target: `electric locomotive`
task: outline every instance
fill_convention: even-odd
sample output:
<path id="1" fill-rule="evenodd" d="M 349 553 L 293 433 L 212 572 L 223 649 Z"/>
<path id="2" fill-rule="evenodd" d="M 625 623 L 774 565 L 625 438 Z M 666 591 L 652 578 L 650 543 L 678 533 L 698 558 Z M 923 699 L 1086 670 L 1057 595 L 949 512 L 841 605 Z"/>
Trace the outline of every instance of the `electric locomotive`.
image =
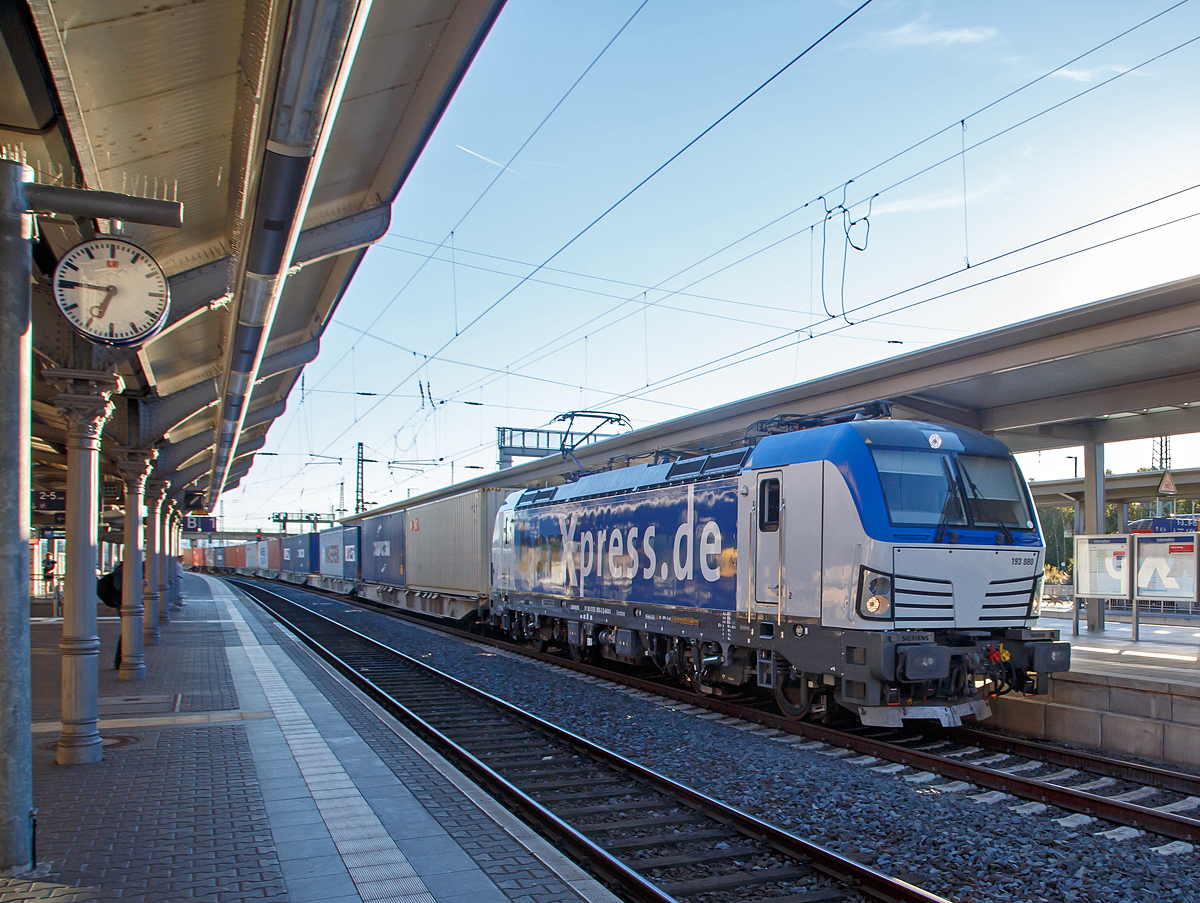
<path id="1" fill-rule="evenodd" d="M 755 425 L 765 434 L 754 447 L 585 475 L 561 486 L 511 493 L 497 512 L 492 542 L 490 619 L 517 639 L 566 645 L 577 660 L 589 656 L 654 665 L 712 695 L 753 685 L 772 689 L 783 712 L 795 717 L 830 715 L 843 708 L 867 725 L 900 726 L 905 719 L 933 718 L 948 726 L 989 716 L 988 697 L 1006 692 L 1045 693 L 1049 673 L 1069 670 L 1070 648 L 1055 630 L 1036 629 L 1043 570 L 1044 541 L 1027 486 L 1012 455 L 1000 441 L 963 427 L 883 418 L 888 406 L 869 406 L 812 421 L 784 418 Z"/>

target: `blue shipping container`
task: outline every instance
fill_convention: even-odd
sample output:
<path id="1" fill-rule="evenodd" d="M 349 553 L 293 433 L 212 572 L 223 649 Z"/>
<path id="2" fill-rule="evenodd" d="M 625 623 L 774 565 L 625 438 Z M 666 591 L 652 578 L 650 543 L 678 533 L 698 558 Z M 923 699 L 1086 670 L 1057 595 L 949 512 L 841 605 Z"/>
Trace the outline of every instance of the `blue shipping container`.
<path id="1" fill-rule="evenodd" d="M 281 560 L 282 570 L 292 573 L 311 574 L 317 572 L 320 559 L 320 548 L 319 535 L 315 533 L 293 535 L 281 537 Z"/>
<path id="2" fill-rule="evenodd" d="M 387 514 L 366 518 L 361 525 L 361 569 L 363 580 L 370 583 L 402 587 L 406 586 L 405 571 L 405 534 L 406 512 L 398 511 Z"/>

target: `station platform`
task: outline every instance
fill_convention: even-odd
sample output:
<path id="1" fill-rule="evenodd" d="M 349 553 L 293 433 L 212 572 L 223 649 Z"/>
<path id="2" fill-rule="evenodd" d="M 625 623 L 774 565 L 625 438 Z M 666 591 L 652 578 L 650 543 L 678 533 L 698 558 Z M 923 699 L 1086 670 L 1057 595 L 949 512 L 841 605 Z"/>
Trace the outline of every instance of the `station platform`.
<path id="1" fill-rule="evenodd" d="M 1079 636 L 1072 636 L 1072 623 L 1069 612 L 1044 613 L 1037 627 L 1060 630 L 1062 639 L 1072 644 L 1071 671 L 1053 675 L 1048 695 L 1035 697 L 1004 696 L 992 701 L 993 717 L 986 723 L 1029 736 L 1194 768 L 1200 767 L 1200 626 L 1155 623 L 1152 615 L 1141 618 L 1138 642 L 1132 639 L 1132 624 L 1108 618 L 1103 631 L 1089 631 L 1081 616 Z"/>
<path id="2" fill-rule="evenodd" d="M 147 680 L 121 682 L 112 666 L 119 619 L 101 618 L 100 732 L 106 744 L 102 763 L 74 766 L 55 765 L 55 745 L 60 729 L 60 621 L 35 618 L 32 623 L 34 780 L 38 866 L 30 876 L 0 878 L 0 900 L 240 901 L 401 901 L 405 903 L 615 903 L 617 899 L 272 622 L 256 605 L 216 578 L 187 574 L 183 585 L 184 605 L 163 628 L 161 645 L 146 648 Z"/>

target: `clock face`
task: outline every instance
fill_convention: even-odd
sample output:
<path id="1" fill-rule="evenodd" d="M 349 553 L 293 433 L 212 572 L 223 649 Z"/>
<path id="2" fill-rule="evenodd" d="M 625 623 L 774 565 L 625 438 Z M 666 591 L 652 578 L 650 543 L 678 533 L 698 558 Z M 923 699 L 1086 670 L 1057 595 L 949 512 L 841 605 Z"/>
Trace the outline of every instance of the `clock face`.
<path id="1" fill-rule="evenodd" d="M 113 345 L 133 345 L 143 342 L 155 334 L 165 322 L 169 305 L 169 287 L 163 270 L 146 251 L 123 239 L 107 237 L 82 242 L 71 249 L 60 260 L 53 277 L 53 295 L 60 310 L 74 328 L 90 340 Z"/>

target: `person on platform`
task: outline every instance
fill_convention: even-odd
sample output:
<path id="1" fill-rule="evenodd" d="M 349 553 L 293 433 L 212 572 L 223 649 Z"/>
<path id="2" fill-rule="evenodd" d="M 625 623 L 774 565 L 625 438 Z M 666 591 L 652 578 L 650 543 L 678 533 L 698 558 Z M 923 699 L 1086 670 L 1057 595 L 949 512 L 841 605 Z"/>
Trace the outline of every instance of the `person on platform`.
<path id="1" fill-rule="evenodd" d="M 98 579 L 96 587 L 96 593 L 102 603 L 108 607 L 116 609 L 119 614 L 121 608 L 123 585 L 123 561 L 118 561 L 113 570 Z M 122 660 L 121 647 L 121 636 L 119 631 L 114 660 L 114 668 L 119 669 Z"/>
<path id="2" fill-rule="evenodd" d="M 47 551 L 42 563 L 43 579 L 47 595 L 53 595 L 56 566 L 56 561 L 50 551 Z"/>

